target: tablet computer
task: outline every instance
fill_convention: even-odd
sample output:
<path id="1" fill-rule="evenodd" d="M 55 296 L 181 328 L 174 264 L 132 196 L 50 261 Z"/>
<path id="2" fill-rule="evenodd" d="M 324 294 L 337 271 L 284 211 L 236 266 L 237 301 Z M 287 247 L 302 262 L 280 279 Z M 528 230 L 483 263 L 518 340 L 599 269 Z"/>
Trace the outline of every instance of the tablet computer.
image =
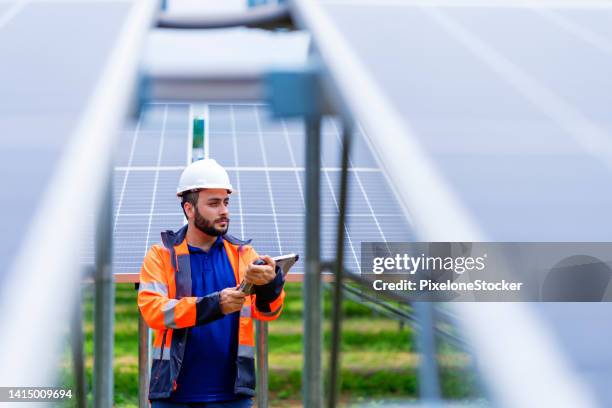
<path id="1" fill-rule="evenodd" d="M 280 269 L 284 276 L 288 274 L 292 266 L 297 262 L 299 258 L 298 254 L 291 253 L 289 254 L 273 257 L 272 258 Z M 254 293 L 254 285 L 250 284 L 243 280 L 240 285 L 239 290 L 249 295 Z M 259 265 L 265 264 L 260 258 L 253 263 Z"/>

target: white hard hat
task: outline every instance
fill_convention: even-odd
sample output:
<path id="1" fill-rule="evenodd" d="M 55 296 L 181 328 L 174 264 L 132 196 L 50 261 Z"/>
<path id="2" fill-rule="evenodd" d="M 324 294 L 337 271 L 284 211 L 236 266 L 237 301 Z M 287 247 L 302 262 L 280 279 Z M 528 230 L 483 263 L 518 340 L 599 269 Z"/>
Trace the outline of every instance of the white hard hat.
<path id="1" fill-rule="evenodd" d="M 203 159 L 192 163 L 184 169 L 180 177 L 176 195 L 180 196 L 187 191 L 207 188 L 218 189 L 226 189 L 230 194 L 233 189 L 227 171 L 213 159 Z"/>

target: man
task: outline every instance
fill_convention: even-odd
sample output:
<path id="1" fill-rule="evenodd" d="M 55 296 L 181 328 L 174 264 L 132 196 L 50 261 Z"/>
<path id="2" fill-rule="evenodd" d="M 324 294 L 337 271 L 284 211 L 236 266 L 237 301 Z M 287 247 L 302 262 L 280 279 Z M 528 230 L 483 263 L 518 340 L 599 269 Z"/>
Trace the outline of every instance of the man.
<path id="1" fill-rule="evenodd" d="M 261 320 L 275 320 L 280 314 L 284 300 L 283 275 L 269 256 L 260 257 L 250 245 L 227 234 L 230 220 L 228 206 L 232 188 L 227 172 L 212 158 L 191 163 L 182 173 L 177 191 L 188 224 L 177 232 L 167 231 L 161 234 L 163 245 L 154 245 L 146 255 L 141 269 L 138 305 L 145 321 L 155 332 L 149 395 L 153 408 L 172 407 L 251 407 L 255 388 L 253 318 Z M 254 285 L 255 295 L 246 295 L 236 288 L 243 279 Z M 264 260 L 264 265 L 254 265 L 257 259 Z"/>

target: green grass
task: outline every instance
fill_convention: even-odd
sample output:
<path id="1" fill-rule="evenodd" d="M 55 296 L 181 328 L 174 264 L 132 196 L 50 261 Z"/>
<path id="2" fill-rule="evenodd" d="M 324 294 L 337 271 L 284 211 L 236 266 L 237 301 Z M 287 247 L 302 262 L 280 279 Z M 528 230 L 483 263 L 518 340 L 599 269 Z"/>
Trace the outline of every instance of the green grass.
<path id="1" fill-rule="evenodd" d="M 418 355 L 415 351 L 413 331 L 409 326 L 400 327 L 397 322 L 378 316 L 365 306 L 351 301 L 345 301 L 342 340 L 342 379 L 341 400 L 345 402 L 370 398 L 416 398 L 418 394 L 417 372 L 418 366 Z M 303 332 L 301 317 L 303 306 L 300 284 L 286 284 L 287 295 L 282 317 L 269 325 L 270 369 L 269 373 L 271 401 L 272 406 L 293 406 L 299 404 L 301 387 Z M 138 403 L 137 374 L 137 321 L 136 292 L 132 284 L 120 284 L 116 286 L 114 367 L 115 377 L 115 405 L 122 407 L 135 407 Z M 447 398 L 477 398 L 475 377 L 468 369 L 470 362 L 468 356 L 448 345 L 441 347 L 438 357 L 443 395 Z M 85 333 L 85 348 L 89 391 L 91 391 L 91 372 L 93 364 L 93 304 L 91 290 L 87 289 L 85 295 L 84 305 Z M 327 320 L 323 326 L 324 348 L 324 364 L 326 367 L 329 354 L 330 325 Z M 329 294 L 325 292 L 323 307 L 325 316 L 329 316 L 330 310 Z M 67 385 L 73 380 L 65 373 Z M 70 372 L 66 363 L 66 373 Z"/>

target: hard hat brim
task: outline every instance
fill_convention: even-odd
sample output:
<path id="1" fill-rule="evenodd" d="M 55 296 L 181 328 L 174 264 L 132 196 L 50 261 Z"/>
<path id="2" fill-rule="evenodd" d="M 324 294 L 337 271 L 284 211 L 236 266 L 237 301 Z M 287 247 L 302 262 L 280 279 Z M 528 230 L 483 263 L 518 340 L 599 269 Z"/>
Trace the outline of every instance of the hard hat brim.
<path id="1" fill-rule="evenodd" d="M 214 189 L 223 189 L 227 190 L 229 194 L 231 194 L 237 191 L 230 185 L 212 184 L 209 184 L 205 185 L 194 185 L 185 187 L 179 190 L 177 190 L 177 196 L 181 196 L 186 192 L 195 191 L 193 190 Z"/>

